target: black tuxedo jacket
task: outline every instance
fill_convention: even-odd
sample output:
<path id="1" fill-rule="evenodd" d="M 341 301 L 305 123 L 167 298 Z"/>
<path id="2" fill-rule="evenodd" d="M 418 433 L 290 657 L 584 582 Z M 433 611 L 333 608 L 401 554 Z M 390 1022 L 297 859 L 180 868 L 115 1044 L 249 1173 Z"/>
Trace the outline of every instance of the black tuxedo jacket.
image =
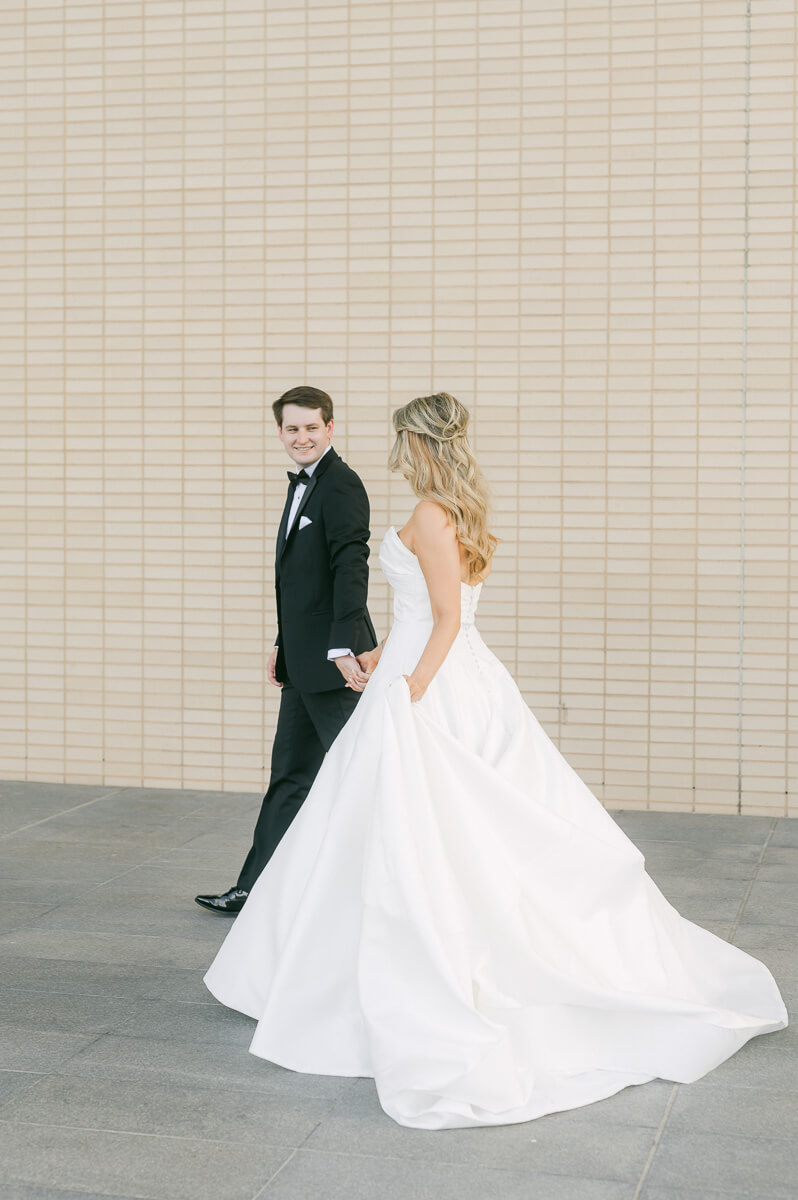
<path id="1" fill-rule="evenodd" d="M 294 491 L 290 485 L 278 533 L 275 572 L 278 623 L 276 677 L 283 682 L 288 678 L 299 691 L 322 692 L 345 686 L 345 681 L 334 662 L 327 660 L 328 649 L 350 648 L 355 655 L 376 647 L 377 639 L 367 607 L 370 508 L 366 491 L 358 475 L 331 448 L 323 456 L 309 479 L 287 538 L 285 534 Z"/>

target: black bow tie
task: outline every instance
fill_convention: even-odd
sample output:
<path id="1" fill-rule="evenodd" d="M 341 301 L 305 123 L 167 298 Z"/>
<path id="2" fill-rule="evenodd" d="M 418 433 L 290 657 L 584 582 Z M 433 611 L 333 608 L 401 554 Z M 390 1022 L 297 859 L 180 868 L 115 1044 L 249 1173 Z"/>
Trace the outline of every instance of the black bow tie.
<path id="1" fill-rule="evenodd" d="M 287 476 L 293 488 L 299 483 L 307 483 L 310 477 L 303 467 L 299 472 L 295 473 L 287 470 Z"/>

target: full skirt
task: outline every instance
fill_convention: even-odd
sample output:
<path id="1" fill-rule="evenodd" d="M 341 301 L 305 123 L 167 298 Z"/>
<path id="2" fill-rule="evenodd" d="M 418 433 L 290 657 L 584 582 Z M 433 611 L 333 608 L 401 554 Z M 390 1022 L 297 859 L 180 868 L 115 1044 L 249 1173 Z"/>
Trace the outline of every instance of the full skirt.
<path id="1" fill-rule="evenodd" d="M 687 1083 L 698 1080 L 756 1035 L 783 1029 L 789 1020 L 776 983 L 765 964 L 679 915 L 645 871 L 645 859 L 547 737 L 508 673 L 471 625 L 464 627 L 422 701 L 411 704 L 407 680 L 431 631 L 425 621 L 396 622 L 358 706 L 327 755 L 305 803 L 258 880 L 204 979 L 219 1001 L 257 1020 L 251 1053 L 298 1072 L 374 1078 L 383 1109 L 401 1125 L 429 1129 L 513 1123 L 600 1100 L 627 1086 L 659 1078 Z"/>

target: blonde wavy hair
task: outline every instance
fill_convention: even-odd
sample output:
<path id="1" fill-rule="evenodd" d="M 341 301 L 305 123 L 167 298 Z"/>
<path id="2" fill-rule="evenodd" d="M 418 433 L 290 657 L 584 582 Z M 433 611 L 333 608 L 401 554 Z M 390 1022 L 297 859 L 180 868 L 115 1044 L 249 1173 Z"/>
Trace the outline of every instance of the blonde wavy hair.
<path id="1" fill-rule="evenodd" d="M 388 461 L 389 468 L 406 476 L 416 496 L 435 501 L 444 508 L 456 532 L 457 540 L 465 548 L 470 580 L 478 579 L 488 567 L 499 540 L 487 528 L 488 501 L 487 490 L 467 435 L 469 413 L 457 399 L 447 392 L 415 398 L 394 412 L 392 421 L 397 436 Z"/>

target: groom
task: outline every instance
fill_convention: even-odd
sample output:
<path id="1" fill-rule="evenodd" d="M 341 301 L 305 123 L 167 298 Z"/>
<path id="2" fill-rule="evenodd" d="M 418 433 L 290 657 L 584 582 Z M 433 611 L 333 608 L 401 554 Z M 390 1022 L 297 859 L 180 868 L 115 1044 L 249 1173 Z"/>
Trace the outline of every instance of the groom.
<path id="1" fill-rule="evenodd" d="M 272 754 L 270 783 L 255 828 L 253 843 L 235 885 L 222 895 L 197 895 L 197 904 L 214 914 L 234 916 L 242 909 L 248 893 L 305 799 L 329 747 L 353 711 L 361 693 L 346 686 L 349 681 L 361 686 L 368 680 L 355 656 L 375 647 L 377 640 L 367 608 L 369 503 L 361 480 L 330 445 L 334 426 L 332 401 L 326 392 L 303 385 L 284 393 L 273 405 L 280 440 L 299 471 L 289 473 L 289 489 L 277 536 L 275 575 L 278 634 L 267 668 L 268 680 L 282 691 Z"/>

